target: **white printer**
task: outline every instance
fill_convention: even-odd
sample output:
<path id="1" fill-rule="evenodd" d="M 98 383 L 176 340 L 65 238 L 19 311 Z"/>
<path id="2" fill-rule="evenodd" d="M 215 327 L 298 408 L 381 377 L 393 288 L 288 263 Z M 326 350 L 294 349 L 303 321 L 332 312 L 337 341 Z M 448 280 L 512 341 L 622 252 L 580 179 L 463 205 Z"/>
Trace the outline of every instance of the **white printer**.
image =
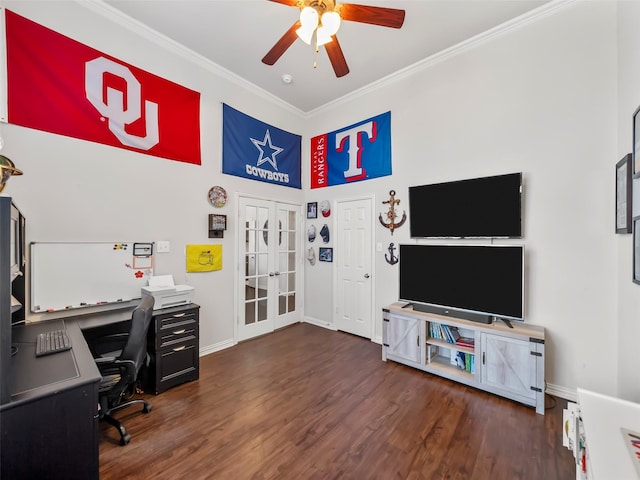
<path id="1" fill-rule="evenodd" d="M 172 275 L 160 275 L 158 276 L 153 276 L 149 278 L 149 286 L 145 287 L 141 287 L 142 296 L 152 296 L 154 299 L 154 310 L 188 304 L 193 302 L 194 288 L 187 285 L 174 285 L 174 281 Z"/>

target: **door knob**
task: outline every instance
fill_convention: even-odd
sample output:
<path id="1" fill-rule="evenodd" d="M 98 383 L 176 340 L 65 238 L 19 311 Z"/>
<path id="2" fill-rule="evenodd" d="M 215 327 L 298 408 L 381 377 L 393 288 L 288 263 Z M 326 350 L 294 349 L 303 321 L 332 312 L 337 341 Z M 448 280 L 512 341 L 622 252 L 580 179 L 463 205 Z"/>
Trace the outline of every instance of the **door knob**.
<path id="1" fill-rule="evenodd" d="M 367 272 L 365 275 L 364 273 L 364 278 L 366 279 L 370 278 L 370 276 Z"/>

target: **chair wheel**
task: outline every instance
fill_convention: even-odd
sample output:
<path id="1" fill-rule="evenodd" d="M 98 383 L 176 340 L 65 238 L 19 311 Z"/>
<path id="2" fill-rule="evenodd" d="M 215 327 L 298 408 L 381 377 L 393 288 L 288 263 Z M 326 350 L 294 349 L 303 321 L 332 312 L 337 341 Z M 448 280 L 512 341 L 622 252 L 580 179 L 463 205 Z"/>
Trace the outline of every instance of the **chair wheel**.
<path id="1" fill-rule="evenodd" d="M 127 435 L 122 436 L 120 441 L 120 445 L 123 446 L 127 445 L 130 441 L 131 440 L 131 436 L 129 434 L 125 434 Z"/>
<path id="2" fill-rule="evenodd" d="M 148 413 L 152 410 L 152 406 L 148 404 L 145 404 L 143 408 L 143 413 Z"/>

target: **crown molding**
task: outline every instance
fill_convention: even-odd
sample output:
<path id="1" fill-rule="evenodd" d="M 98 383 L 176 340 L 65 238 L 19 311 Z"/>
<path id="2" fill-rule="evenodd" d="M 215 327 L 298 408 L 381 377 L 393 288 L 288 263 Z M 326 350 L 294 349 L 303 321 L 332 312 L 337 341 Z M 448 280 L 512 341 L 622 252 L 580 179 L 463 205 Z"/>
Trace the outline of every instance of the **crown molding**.
<path id="1" fill-rule="evenodd" d="M 80 5 L 154 43 L 160 47 L 230 82 L 248 90 L 290 112 L 301 117 L 305 117 L 304 112 L 267 91 L 230 71 L 157 31 L 146 25 L 132 18 L 101 0 L 74 0 Z"/>
<path id="2" fill-rule="evenodd" d="M 311 117 L 342 105 L 347 102 L 369 94 L 377 90 L 394 84 L 415 74 L 482 45 L 542 19 L 550 16 L 565 8 L 583 0 L 553 0 L 533 10 L 459 43 L 395 72 L 333 101 L 307 112 L 307 116 Z"/>
<path id="3" fill-rule="evenodd" d="M 163 48 L 230 82 L 246 89 L 283 109 L 302 118 L 308 119 L 339 107 L 344 104 L 396 83 L 404 79 L 438 64 L 537 21 L 550 16 L 583 0 L 553 0 L 533 10 L 459 43 L 411 65 L 312 110 L 305 112 L 265 90 L 151 28 L 107 4 L 102 0 L 76 0 L 76 2 L 113 22 L 130 30 Z"/>

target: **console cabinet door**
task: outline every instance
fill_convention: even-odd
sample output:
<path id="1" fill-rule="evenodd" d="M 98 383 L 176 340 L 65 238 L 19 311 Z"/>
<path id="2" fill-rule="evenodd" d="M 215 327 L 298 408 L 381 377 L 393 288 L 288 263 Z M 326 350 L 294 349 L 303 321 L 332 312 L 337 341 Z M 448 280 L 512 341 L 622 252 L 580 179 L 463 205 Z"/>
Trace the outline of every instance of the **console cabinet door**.
<path id="1" fill-rule="evenodd" d="M 424 322 L 414 318 L 395 315 L 390 315 L 387 330 L 387 338 L 385 343 L 387 345 L 387 356 L 399 358 L 412 362 L 419 363 L 421 358 L 421 347 L 420 340 L 424 338 L 421 331 L 424 325 Z"/>
<path id="2" fill-rule="evenodd" d="M 485 388 L 497 392 L 506 392 L 510 398 L 535 400 L 537 392 L 531 388 L 536 386 L 536 360 L 532 354 L 529 341 L 485 333 L 481 333 L 482 365 L 482 373 L 481 380 Z"/>

